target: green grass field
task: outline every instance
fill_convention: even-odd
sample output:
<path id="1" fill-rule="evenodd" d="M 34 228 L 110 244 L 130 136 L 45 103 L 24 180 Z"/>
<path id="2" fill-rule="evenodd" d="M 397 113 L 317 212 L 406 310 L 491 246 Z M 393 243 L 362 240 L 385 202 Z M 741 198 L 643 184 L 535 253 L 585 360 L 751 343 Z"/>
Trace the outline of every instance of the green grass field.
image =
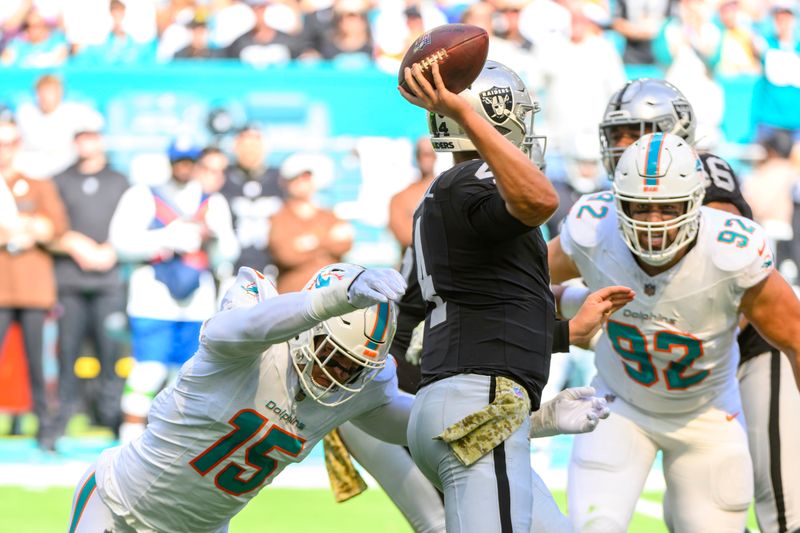
<path id="1" fill-rule="evenodd" d="M 232 533 L 409 533 L 411 529 L 401 514 L 381 490 L 374 488 L 348 502 L 336 504 L 330 492 L 324 489 L 292 489 L 266 487 L 232 522 Z M 70 512 L 73 489 L 56 487 L 39 490 L 10 486 L 0 486 L 0 533 L 62 533 L 66 530 Z M 629 529 L 630 533 L 666 533 L 660 514 L 661 492 L 650 492 L 643 495 L 644 499 L 655 504 L 655 511 L 648 515 L 636 513 Z M 107 435 L 107 431 L 89 427 L 85 417 L 80 416 L 73 419 L 68 432 L 74 436 Z M 28 417 L 23 417 L 23 432 L 30 437 L 35 430 L 35 421 Z M 555 498 L 562 510 L 566 510 L 566 495 L 564 491 L 554 491 Z M 0 414 L 0 434 L 6 433 L 10 425 L 9 417 Z M 757 530 L 752 507 L 747 523 L 751 531 Z"/>
<path id="2" fill-rule="evenodd" d="M 365 532 L 404 533 L 412 531 L 400 514 L 381 490 L 371 489 L 351 501 L 340 504 L 335 503 L 329 491 L 322 489 L 273 489 L 267 488 L 232 521 L 231 533 L 358 533 Z M 58 533 L 66 530 L 70 510 L 72 490 L 63 488 L 52 488 L 41 491 L 34 491 L 11 487 L 0 487 L 0 533 Z M 637 514 L 629 531 L 633 533 L 663 533 L 667 531 L 661 520 Z M 647 493 L 644 498 L 656 502 L 661 502 L 661 493 Z M 555 496 L 563 510 L 565 504 L 565 493 L 556 491 Z M 754 529 L 755 523 L 751 513 L 749 526 Z"/>

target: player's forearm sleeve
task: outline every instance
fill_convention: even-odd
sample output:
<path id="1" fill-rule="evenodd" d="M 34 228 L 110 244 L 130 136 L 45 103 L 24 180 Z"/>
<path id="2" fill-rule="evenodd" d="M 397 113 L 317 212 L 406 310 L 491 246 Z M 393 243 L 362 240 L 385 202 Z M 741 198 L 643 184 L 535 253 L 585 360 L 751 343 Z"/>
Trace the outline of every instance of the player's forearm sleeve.
<path id="1" fill-rule="evenodd" d="M 233 355 L 248 353 L 254 356 L 268 346 L 285 341 L 331 317 L 341 315 L 354 309 L 347 300 L 346 291 L 343 287 L 333 287 L 315 290 L 283 294 L 259 303 L 253 306 L 222 311 L 207 321 L 203 330 L 202 341 L 216 352 Z"/>
<path id="2" fill-rule="evenodd" d="M 556 320 L 553 337 L 552 353 L 564 353 L 569 351 L 569 320 Z"/>

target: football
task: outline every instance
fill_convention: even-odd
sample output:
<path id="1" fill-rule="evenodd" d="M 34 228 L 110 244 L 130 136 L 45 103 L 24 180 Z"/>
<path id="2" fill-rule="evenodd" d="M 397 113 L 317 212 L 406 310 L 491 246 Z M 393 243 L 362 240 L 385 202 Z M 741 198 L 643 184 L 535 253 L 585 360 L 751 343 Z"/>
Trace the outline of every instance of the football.
<path id="1" fill-rule="evenodd" d="M 421 35 L 408 49 L 403 59 L 398 75 L 398 82 L 404 89 L 408 90 L 404 77 L 404 69 L 419 63 L 427 80 L 434 85 L 431 68 L 434 63 L 438 63 L 443 82 L 450 92 L 459 93 L 468 87 L 479 75 L 486 61 L 488 52 L 488 34 L 484 29 L 468 24 L 447 24 L 435 28 Z"/>

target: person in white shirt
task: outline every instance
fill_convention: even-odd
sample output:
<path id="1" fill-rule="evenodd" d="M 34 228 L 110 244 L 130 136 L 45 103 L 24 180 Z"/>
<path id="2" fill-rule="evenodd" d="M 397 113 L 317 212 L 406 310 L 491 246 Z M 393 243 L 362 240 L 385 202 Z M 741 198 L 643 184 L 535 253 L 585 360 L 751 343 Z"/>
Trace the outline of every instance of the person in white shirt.
<path id="1" fill-rule="evenodd" d="M 132 349 L 136 364 L 127 379 L 122 401 L 123 422 L 120 428 L 120 437 L 123 442 L 130 441 L 143 431 L 146 415 L 154 397 L 167 381 L 169 374 L 186 361 L 197 349 L 197 340 L 202 322 L 214 314 L 218 298 L 213 272 L 227 264 L 227 272 L 239 256 L 239 245 L 233 230 L 230 211 L 226 200 L 220 193 L 206 194 L 201 182 L 195 179 L 195 161 L 201 150 L 179 140 L 170 149 L 169 154 L 172 165 L 172 177 L 165 184 L 155 187 L 137 185 L 127 190 L 120 200 L 109 229 L 109 240 L 121 261 L 136 263 L 129 281 L 127 310 L 132 336 Z"/>

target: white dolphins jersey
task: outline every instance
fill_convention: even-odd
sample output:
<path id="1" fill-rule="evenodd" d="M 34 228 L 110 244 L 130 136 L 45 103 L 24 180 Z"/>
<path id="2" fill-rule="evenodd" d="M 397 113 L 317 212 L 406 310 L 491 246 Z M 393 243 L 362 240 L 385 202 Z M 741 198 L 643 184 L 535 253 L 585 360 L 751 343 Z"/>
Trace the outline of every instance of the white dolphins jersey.
<path id="1" fill-rule="evenodd" d="M 642 409 L 656 413 L 684 413 L 701 407 L 730 387 L 736 387 L 736 372 L 739 356 L 735 338 L 739 317 L 738 309 L 744 291 L 766 278 L 773 269 L 773 257 L 762 228 L 748 219 L 710 208 L 701 207 L 700 224 L 696 243 L 678 263 L 666 271 L 651 277 L 640 268 L 620 235 L 614 200 L 610 191 L 583 196 L 572 208 L 564 224 L 561 235 L 561 248 L 576 264 L 590 290 L 594 291 L 610 285 L 624 285 L 636 290 L 635 299 L 611 316 L 596 347 L 596 367 L 601 378 L 616 395 Z"/>
<path id="2" fill-rule="evenodd" d="M 199 351 L 183 365 L 175 383 L 157 396 L 149 413 L 147 429 L 142 437 L 126 446 L 106 450 L 99 458 L 96 473 L 97 487 L 104 503 L 138 532 L 214 532 L 222 527 L 289 464 L 302 461 L 324 435 L 344 422 L 391 403 L 398 395 L 395 367 L 392 360 L 355 398 L 333 408 L 322 406 L 309 397 L 298 401 L 299 384 L 286 342 L 252 352 L 253 340 L 212 342 L 203 333 Z M 410 411 L 411 400 L 409 395 L 403 407 Z M 287 315 L 295 311 L 283 307 Z M 398 423 L 389 417 L 385 423 Z M 225 317 L 223 312 L 211 320 Z"/>

